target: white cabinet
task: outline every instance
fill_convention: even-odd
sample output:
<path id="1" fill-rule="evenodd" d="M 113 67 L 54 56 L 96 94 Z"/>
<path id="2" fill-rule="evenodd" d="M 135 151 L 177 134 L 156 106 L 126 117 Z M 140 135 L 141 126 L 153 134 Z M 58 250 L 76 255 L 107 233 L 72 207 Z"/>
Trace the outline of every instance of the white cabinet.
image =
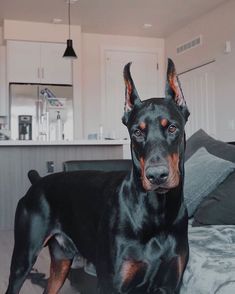
<path id="1" fill-rule="evenodd" d="M 0 116 L 7 116 L 8 106 L 7 108 L 8 103 L 6 87 L 6 47 L 4 46 L 0 46 Z"/>
<path id="2" fill-rule="evenodd" d="M 23 83 L 27 82 L 36 83 L 40 82 L 40 43 L 27 42 L 9 41 L 7 43 L 7 74 L 9 82 L 16 82 Z"/>
<path id="3" fill-rule="evenodd" d="M 72 84 L 72 64 L 70 60 L 67 60 L 62 57 L 66 46 L 65 44 L 55 43 L 26 42 L 21 41 L 7 41 L 7 70 L 8 82 L 27 83 L 33 83 L 66 84 Z"/>
<path id="4" fill-rule="evenodd" d="M 44 43 L 42 44 L 41 45 L 41 55 L 42 73 L 42 77 L 47 83 L 66 84 L 72 84 L 72 64 L 71 60 L 66 59 L 62 57 L 66 48 L 66 44 L 50 43 Z"/>

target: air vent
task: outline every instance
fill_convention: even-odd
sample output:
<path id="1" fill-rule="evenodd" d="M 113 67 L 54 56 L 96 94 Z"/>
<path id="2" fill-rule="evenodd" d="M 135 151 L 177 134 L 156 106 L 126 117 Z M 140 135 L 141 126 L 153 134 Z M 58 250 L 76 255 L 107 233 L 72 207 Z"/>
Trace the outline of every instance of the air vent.
<path id="1" fill-rule="evenodd" d="M 177 54 L 181 54 L 189 50 L 199 46 L 202 45 L 202 37 L 201 35 L 197 37 L 192 40 L 177 47 L 176 52 L 177 50 Z"/>

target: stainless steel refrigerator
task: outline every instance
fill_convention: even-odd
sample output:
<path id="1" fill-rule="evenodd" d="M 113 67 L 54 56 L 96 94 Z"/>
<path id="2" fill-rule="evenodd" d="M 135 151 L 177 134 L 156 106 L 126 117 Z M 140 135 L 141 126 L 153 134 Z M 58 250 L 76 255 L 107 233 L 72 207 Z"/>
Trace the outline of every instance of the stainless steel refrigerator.
<path id="1" fill-rule="evenodd" d="M 15 140 L 37 140 L 44 141 L 67 140 L 73 140 L 73 87 L 69 86 L 32 84 L 19 84 L 11 83 L 9 87 L 10 99 L 10 120 L 11 138 Z"/>

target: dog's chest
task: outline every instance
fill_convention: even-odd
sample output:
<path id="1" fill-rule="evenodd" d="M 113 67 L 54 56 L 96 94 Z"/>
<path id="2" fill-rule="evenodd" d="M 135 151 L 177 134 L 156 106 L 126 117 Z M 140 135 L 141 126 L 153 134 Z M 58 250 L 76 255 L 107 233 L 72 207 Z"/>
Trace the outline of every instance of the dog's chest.
<path id="1" fill-rule="evenodd" d="M 155 236 L 151 238 L 146 242 L 142 242 L 141 240 L 137 239 L 135 240 L 131 239 L 129 240 L 125 238 L 120 237 L 117 243 L 117 255 L 116 255 L 119 260 L 129 260 L 144 261 L 149 265 L 153 263 L 164 255 L 166 256 L 169 248 L 174 248 L 175 244 L 175 238 L 162 232 Z"/>
<path id="2" fill-rule="evenodd" d="M 116 266 L 117 264 L 114 281 L 115 280 L 118 287 L 120 293 L 124 293 L 130 288 L 134 288 L 146 282 L 149 286 L 150 284 L 151 275 L 157 272 L 163 260 L 168 258 L 168 252 L 174 249 L 175 243 L 174 239 L 170 236 L 163 235 L 159 234 L 158 236 L 150 239 L 146 244 L 142 244 L 137 240 L 135 241 L 131 240 L 128 242 L 122 241 L 124 240 L 119 240 L 119 247 L 117 251 L 117 255 Z"/>

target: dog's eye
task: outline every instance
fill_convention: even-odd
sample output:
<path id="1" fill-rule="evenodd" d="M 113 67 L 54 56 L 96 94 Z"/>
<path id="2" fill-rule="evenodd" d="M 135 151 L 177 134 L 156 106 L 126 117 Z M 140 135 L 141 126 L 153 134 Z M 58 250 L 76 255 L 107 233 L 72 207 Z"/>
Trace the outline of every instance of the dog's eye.
<path id="1" fill-rule="evenodd" d="M 136 137 L 140 137 L 142 134 L 142 132 L 138 129 L 134 131 L 134 133 Z"/>
<path id="2" fill-rule="evenodd" d="M 169 124 L 168 131 L 168 132 L 172 134 L 176 132 L 177 128 L 175 125 L 171 124 L 170 126 Z"/>

